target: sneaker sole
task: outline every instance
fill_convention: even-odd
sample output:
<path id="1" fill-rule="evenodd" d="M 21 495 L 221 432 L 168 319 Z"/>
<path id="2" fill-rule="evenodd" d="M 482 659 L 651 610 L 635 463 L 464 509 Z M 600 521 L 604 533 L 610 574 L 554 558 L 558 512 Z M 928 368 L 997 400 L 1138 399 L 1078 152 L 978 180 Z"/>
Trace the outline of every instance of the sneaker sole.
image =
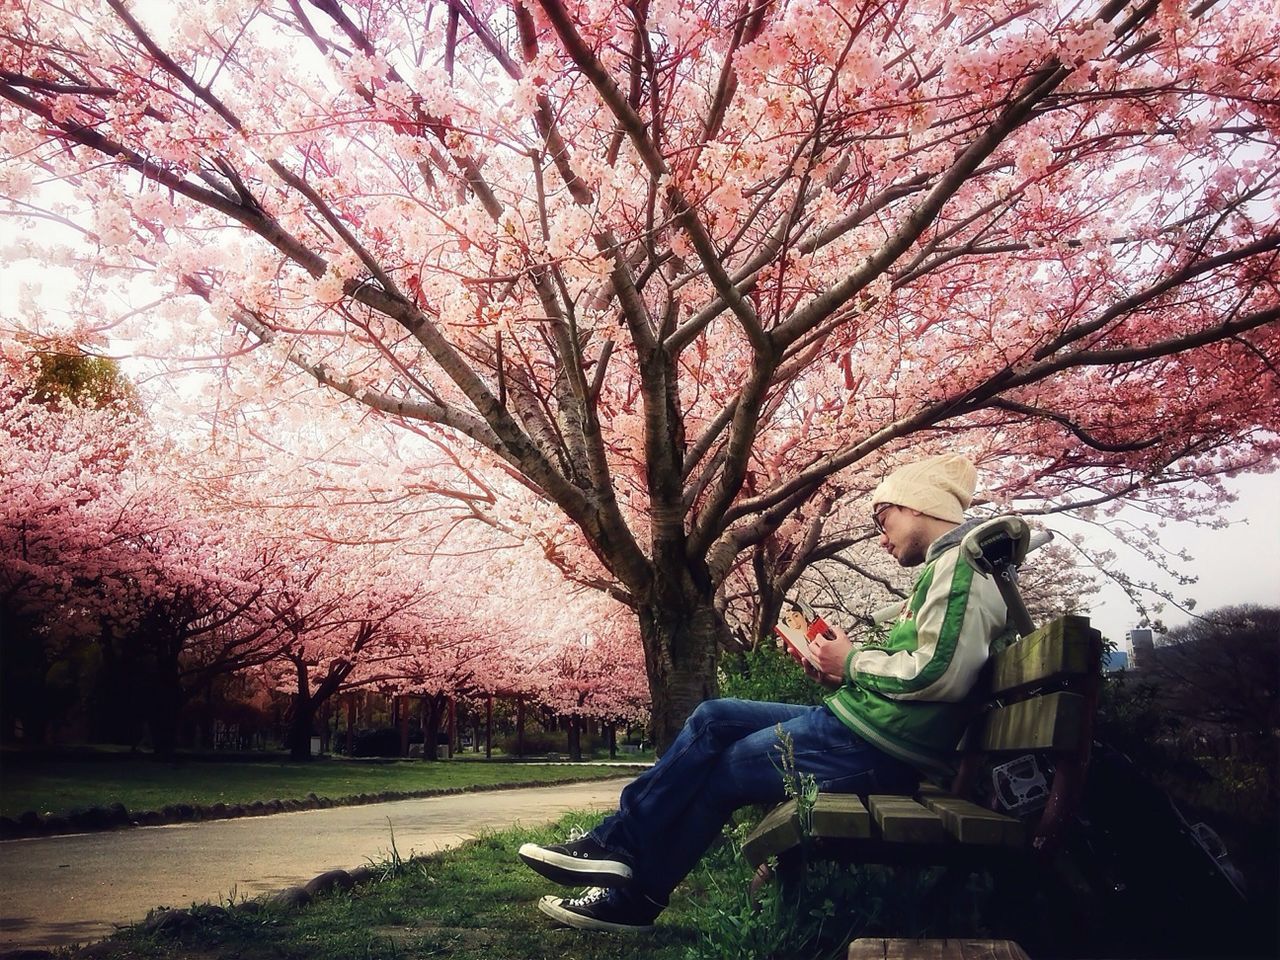
<path id="1" fill-rule="evenodd" d="M 523 844 L 517 854 L 525 864 L 544 877 L 556 883 L 567 886 L 623 887 L 632 879 L 632 868 L 619 861 L 586 861 L 545 849 L 535 844 Z"/>
<path id="2" fill-rule="evenodd" d="M 655 928 L 653 924 L 620 924 L 588 917 L 570 911 L 560 906 L 560 898 L 545 895 L 538 903 L 539 910 L 555 921 L 576 929 L 627 934 L 652 932 Z"/>

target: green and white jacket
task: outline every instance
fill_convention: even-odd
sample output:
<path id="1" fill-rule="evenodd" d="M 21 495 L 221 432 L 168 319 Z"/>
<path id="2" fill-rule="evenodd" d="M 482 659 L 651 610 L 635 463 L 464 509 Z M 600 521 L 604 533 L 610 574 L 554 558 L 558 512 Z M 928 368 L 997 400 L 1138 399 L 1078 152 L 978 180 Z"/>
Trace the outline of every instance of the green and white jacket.
<path id="1" fill-rule="evenodd" d="M 838 718 L 867 741 L 927 774 L 946 775 L 952 771 L 951 758 L 976 705 L 971 693 L 995 640 L 1005 634 L 1007 611 L 994 579 L 976 572 L 957 548 L 966 533 L 979 523 L 976 519 L 957 527 L 931 544 L 926 554 L 926 564 L 886 636 L 857 644 L 845 663 L 845 683 L 825 701 Z"/>

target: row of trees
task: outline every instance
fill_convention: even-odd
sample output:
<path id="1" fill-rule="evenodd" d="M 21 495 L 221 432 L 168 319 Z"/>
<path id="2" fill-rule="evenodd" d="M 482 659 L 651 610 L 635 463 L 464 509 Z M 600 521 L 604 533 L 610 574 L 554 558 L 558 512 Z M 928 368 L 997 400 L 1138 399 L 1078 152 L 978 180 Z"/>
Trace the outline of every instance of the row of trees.
<path id="1" fill-rule="evenodd" d="M 49 0 L 7 8 L 0 33 L 0 125 L 12 214 L 65 232 L 23 236 L 22 253 L 73 270 L 76 303 L 104 329 L 179 367 L 215 358 L 227 381 L 195 405 L 212 420 L 242 402 L 266 409 L 307 389 L 342 398 L 441 446 L 485 491 L 459 490 L 469 509 L 535 543 L 572 580 L 602 591 L 631 610 L 643 649 L 659 745 L 715 686 L 717 651 L 761 636 L 799 573 L 866 534 L 862 495 L 899 460 L 944 447 L 971 453 L 996 504 L 1084 513 L 1130 498 L 1160 517 L 1211 517 L 1222 499 L 1221 473 L 1274 466 L 1280 409 L 1277 347 L 1280 33 L 1268 0 L 1111 0 L 957 5 L 949 0 L 610 0 L 576 5 L 557 0 L 321 0 L 141 5 L 119 0 Z"/>
<path id="2" fill-rule="evenodd" d="M 506 563 L 519 567 L 525 583 L 501 591 L 523 610 L 493 596 L 479 564 L 422 557 L 417 563 L 369 534 L 354 536 L 351 518 L 336 506 L 317 515 L 295 502 L 282 523 L 262 497 L 233 506 L 250 488 L 245 476 L 223 479 L 219 490 L 191 482 L 181 450 L 157 437 L 131 390 L 112 368 L 78 354 L 10 351 L 0 373 L 0 452 L 6 495 L 0 505 L 0 630 L 3 634 L 4 732 L 11 736 L 16 721 L 37 741 L 48 722 L 85 705 L 101 724 L 95 736 L 136 741 L 144 722 L 157 752 L 171 752 L 183 708 L 234 681 L 244 697 L 271 690 L 288 694 L 291 749 L 306 757 L 318 708 L 345 692 L 361 689 L 427 698 L 434 724 L 450 698 L 516 694 L 568 716 L 636 719 L 646 708 L 642 665 L 622 638 L 609 603 L 571 597 L 545 562 L 525 554 Z M 537 591 L 551 589 L 565 596 L 562 621 L 538 614 Z"/>
<path id="3" fill-rule="evenodd" d="M 1168 632 L 1140 666 L 1139 682 L 1149 684 L 1166 720 L 1211 744 L 1208 752 L 1220 755 L 1223 748 L 1261 763 L 1274 788 L 1280 783 L 1280 771 L 1275 764 L 1277 741 L 1280 736 L 1280 608 L 1273 606 L 1241 605 L 1220 608 Z"/>
<path id="4" fill-rule="evenodd" d="M 482 512 L 460 517 L 439 494 L 440 469 L 430 482 L 391 480 L 389 467 L 376 487 L 354 485 L 336 433 L 343 425 L 312 409 L 311 427 L 330 451 L 327 462 L 304 453 L 301 480 L 296 456 L 253 438 L 162 437 L 140 394 L 112 362 L 87 355 L 70 341 L 6 342 L 0 434 L 8 499 L 0 516 L 0 616 L 4 629 L 5 737 L 19 724 L 26 738 L 38 741 L 68 714 L 90 721 L 92 737 L 136 743 L 144 732 L 162 755 L 174 749 L 180 717 L 199 714 L 208 735 L 216 704 L 287 700 L 287 740 L 295 756 L 306 757 L 318 715 L 346 694 L 368 689 L 402 705 L 413 701 L 429 743 L 456 702 L 512 698 L 570 720 L 571 741 L 585 719 L 632 722 L 647 713 L 648 700 L 633 619 L 604 593 L 571 587 L 546 555 Z M 853 540 L 838 553 L 829 550 L 800 574 L 804 593 L 852 622 L 899 590 L 902 578 Z M 729 647 L 738 683 L 753 672 L 775 697 L 772 676 L 794 673 L 792 687 L 807 685 L 796 669 L 780 662 L 758 620 L 765 603 L 746 595 L 729 599 L 725 609 L 743 611 Z M 1052 611 L 1072 606 L 1087 588 L 1081 574 L 1060 561 L 1039 566 L 1023 587 L 1033 606 Z M 413 513 L 432 517 L 413 525 Z"/>

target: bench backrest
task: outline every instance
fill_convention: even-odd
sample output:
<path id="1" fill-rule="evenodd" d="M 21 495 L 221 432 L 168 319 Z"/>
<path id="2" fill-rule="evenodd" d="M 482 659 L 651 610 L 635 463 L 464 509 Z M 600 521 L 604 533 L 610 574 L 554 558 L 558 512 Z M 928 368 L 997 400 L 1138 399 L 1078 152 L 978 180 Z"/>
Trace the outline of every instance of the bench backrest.
<path id="1" fill-rule="evenodd" d="M 1100 686 L 1102 638 L 1085 617 L 1062 616 L 1020 639 L 991 659 L 981 687 L 987 706 L 971 725 L 962 745 L 963 760 L 952 791 L 962 796 L 971 794 L 978 772 L 989 759 L 1029 753 L 1051 753 L 1054 770 L 1052 787 L 1032 840 L 1038 848 L 1055 842 L 1079 800 L 1092 739 L 1092 726 Z"/>

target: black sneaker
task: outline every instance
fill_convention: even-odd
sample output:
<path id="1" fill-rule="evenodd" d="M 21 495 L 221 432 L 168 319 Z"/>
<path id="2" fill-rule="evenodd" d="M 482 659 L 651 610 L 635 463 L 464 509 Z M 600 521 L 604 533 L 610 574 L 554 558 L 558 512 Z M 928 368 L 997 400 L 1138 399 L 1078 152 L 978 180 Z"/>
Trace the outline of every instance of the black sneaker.
<path id="1" fill-rule="evenodd" d="M 588 890 L 578 898 L 543 897 L 539 902 L 539 910 L 558 922 L 577 929 L 621 933 L 642 933 L 654 930 L 654 921 L 663 908 L 648 897 L 626 891 L 596 887 Z"/>
<path id="2" fill-rule="evenodd" d="M 567 843 L 543 847 L 529 842 L 519 848 L 518 854 L 525 863 L 538 873 L 554 882 L 569 886 L 617 887 L 626 885 L 632 878 L 631 862 L 626 856 L 607 849 L 590 836 L 575 829 Z"/>

